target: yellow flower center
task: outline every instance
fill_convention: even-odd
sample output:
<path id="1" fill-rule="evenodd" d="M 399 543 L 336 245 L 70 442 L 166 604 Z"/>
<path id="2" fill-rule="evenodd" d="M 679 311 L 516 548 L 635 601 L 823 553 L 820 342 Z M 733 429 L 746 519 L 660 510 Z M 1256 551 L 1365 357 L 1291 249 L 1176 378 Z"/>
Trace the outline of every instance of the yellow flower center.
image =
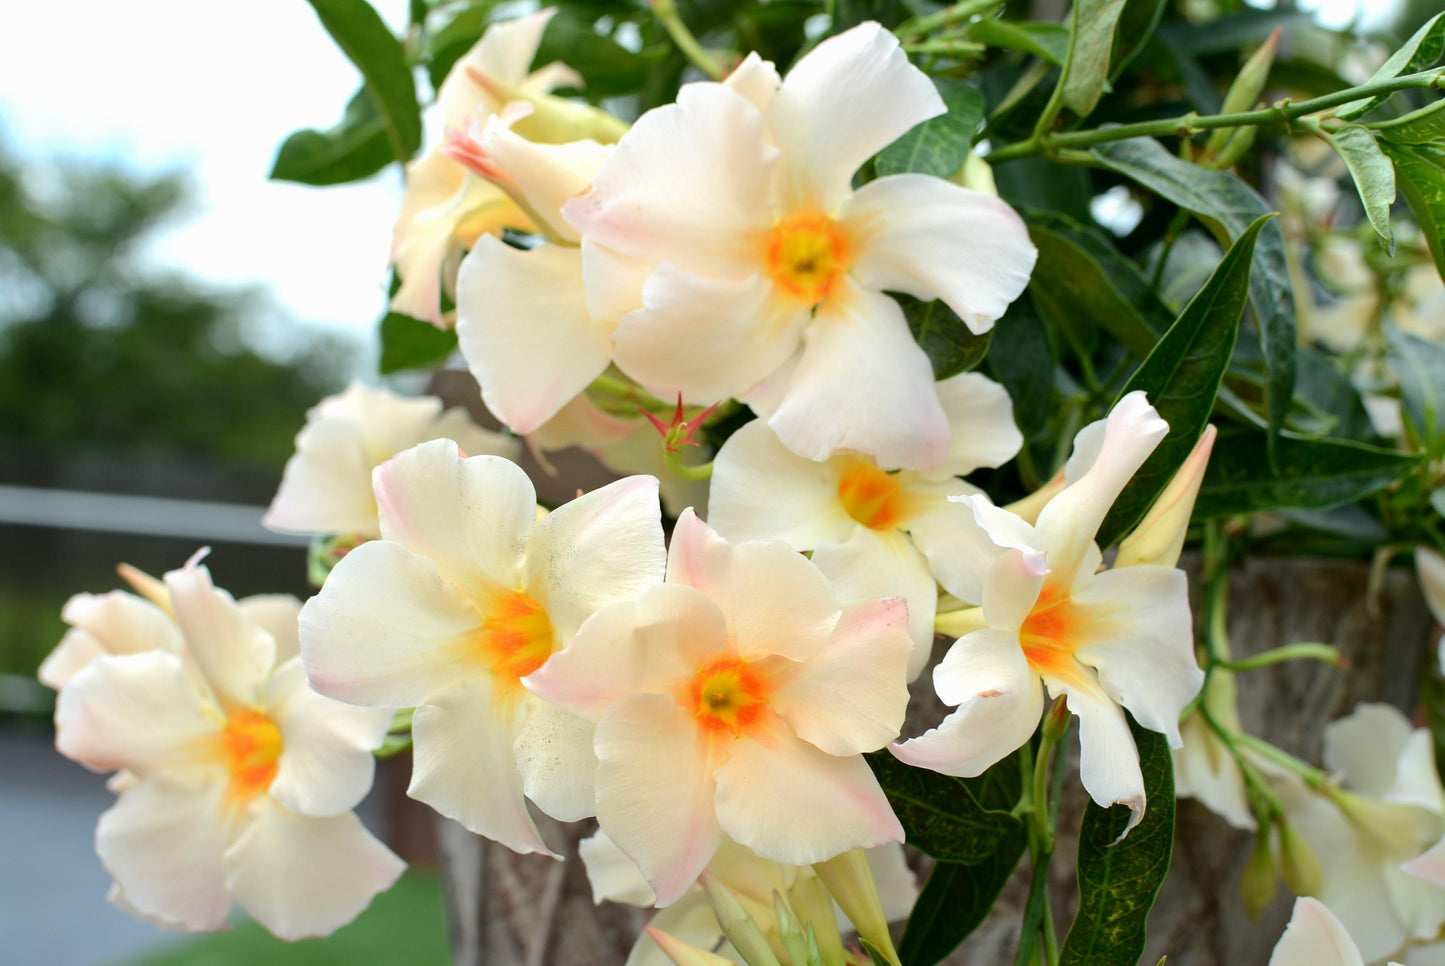
<path id="1" fill-rule="evenodd" d="M 875 530 L 895 529 L 907 515 L 908 501 L 902 485 L 900 475 L 883 472 L 870 460 L 859 457 L 851 460 L 840 475 L 838 486 L 838 495 L 847 513 L 858 523 Z"/>
<path id="2" fill-rule="evenodd" d="M 767 677 L 736 654 L 721 654 L 709 659 L 697 672 L 686 687 L 680 703 L 706 732 L 728 732 L 736 736 L 758 721 L 767 707 L 767 699 L 771 689 Z"/>
<path id="3" fill-rule="evenodd" d="M 243 805 L 268 790 L 277 773 L 279 758 L 283 749 L 282 735 L 274 723 L 262 713 L 243 709 L 229 717 L 219 736 L 220 755 L 230 774 L 228 797 L 232 804 Z"/>
<path id="4" fill-rule="evenodd" d="M 831 217 L 815 212 L 802 212 L 782 220 L 765 236 L 764 257 L 768 273 L 782 287 L 812 305 L 818 305 L 826 300 L 832 288 L 846 270 L 851 259 L 851 245 L 838 224 Z"/>
<path id="5" fill-rule="evenodd" d="M 1079 630 L 1088 617 L 1072 600 L 1067 591 L 1045 586 L 1019 631 L 1020 642 L 1029 665 L 1037 672 L 1065 680 L 1078 675 L 1079 668 L 1073 654 L 1079 645 Z"/>
<path id="6" fill-rule="evenodd" d="M 555 633 L 545 608 L 523 591 L 501 593 L 488 600 L 482 624 L 473 635 L 472 642 L 477 654 L 499 683 L 509 689 L 518 686 L 518 680 L 539 668 L 555 650 Z"/>

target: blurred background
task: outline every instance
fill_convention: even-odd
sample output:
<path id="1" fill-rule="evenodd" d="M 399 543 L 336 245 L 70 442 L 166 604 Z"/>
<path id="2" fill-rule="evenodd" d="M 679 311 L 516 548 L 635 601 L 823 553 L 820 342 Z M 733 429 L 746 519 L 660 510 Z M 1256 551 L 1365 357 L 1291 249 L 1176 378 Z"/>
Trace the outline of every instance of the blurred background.
<path id="1" fill-rule="evenodd" d="M 113 590 L 120 560 L 155 574 L 177 567 L 204 544 L 217 582 L 239 596 L 262 592 L 307 594 L 304 540 L 266 532 L 259 524 L 308 407 L 354 378 L 376 379 L 374 327 L 385 305 L 387 247 L 402 183 L 394 167 L 365 183 L 321 190 L 265 180 L 275 148 L 295 128 L 329 126 L 357 85 L 356 75 L 302 0 L 264 0 L 196 15 L 196 5 L 175 0 L 9 4 L 0 36 L 0 755 L 6 767 L 0 780 L 0 929 L 2 962 L 87 964 L 445 962 L 445 936 L 435 876 L 419 871 L 333 939 L 286 947 L 251 927 L 215 939 L 172 938 L 105 905 L 108 878 L 92 852 L 93 824 L 111 800 L 102 780 L 54 754 L 50 729 L 53 695 L 33 679 L 37 665 L 64 633 L 59 609 L 74 592 Z M 1299 0 L 1323 25 L 1363 30 L 1392 46 L 1439 8 L 1439 0 Z M 417 820 L 379 793 L 363 815 L 394 838 Z M 407 0 L 372 0 L 397 30 L 405 24 Z M 1180 0 L 1185 8 L 1234 8 L 1231 0 Z"/>

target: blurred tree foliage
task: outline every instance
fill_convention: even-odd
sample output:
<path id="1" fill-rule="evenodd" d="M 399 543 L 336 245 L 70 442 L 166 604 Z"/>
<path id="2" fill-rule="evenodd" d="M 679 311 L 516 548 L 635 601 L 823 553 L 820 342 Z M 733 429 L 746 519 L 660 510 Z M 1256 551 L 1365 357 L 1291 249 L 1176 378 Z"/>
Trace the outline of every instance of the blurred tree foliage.
<path id="1" fill-rule="evenodd" d="M 187 189 L 183 175 L 148 176 L 90 164 L 23 164 L 0 143 L 0 446 L 44 453 L 86 448 L 90 450 L 163 453 L 273 471 L 288 457 L 305 409 L 340 385 L 355 359 L 356 347 L 344 339 L 311 333 L 289 340 L 295 348 L 267 354 L 254 347 L 274 309 L 256 291 L 216 290 L 145 260 L 143 250 L 158 228 L 184 211 Z"/>

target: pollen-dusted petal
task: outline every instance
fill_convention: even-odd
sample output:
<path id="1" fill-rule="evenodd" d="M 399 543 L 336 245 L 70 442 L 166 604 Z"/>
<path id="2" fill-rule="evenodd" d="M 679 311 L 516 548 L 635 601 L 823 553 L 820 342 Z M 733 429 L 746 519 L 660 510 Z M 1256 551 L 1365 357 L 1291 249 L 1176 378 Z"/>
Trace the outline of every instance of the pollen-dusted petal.
<path id="1" fill-rule="evenodd" d="M 870 21 L 821 42 L 792 67 L 767 109 L 768 134 L 783 152 L 777 181 L 781 197 L 790 207 L 814 205 L 829 211 L 849 194 L 853 175 L 864 162 L 917 124 L 947 110 L 928 76 L 910 64 L 895 35 Z"/>
<path id="2" fill-rule="evenodd" d="M 534 432 L 606 369 L 612 354 L 611 326 L 594 322 L 587 308 L 582 277 L 582 255 L 579 249 L 547 243 L 530 250 L 515 249 L 493 236 L 485 236 L 464 259 L 458 277 L 458 340 L 463 355 L 481 387 L 486 407 L 516 433 Z"/>
<path id="3" fill-rule="evenodd" d="M 526 586 L 528 593 L 545 607 L 561 647 L 570 641 L 584 621 L 603 606 L 634 595 L 648 587 L 662 582 L 665 568 L 665 552 L 657 479 L 650 476 L 631 476 L 604 486 L 560 506 L 535 526 L 528 544 Z"/>
<path id="4" fill-rule="evenodd" d="M 393 714 L 389 709 L 360 707 L 328 699 L 309 688 L 299 657 L 280 666 L 267 685 L 266 713 L 280 733 L 282 749 L 269 793 L 295 813 L 316 816 L 334 815 L 356 807 L 372 786 L 375 767 L 372 751 L 380 745 L 389 728 Z"/>
<path id="5" fill-rule="evenodd" d="M 1142 726 L 1167 735 L 1172 747 L 1180 747 L 1179 715 L 1203 685 L 1204 674 L 1195 661 L 1193 628 L 1185 573 L 1171 567 L 1139 566 L 1104 571 L 1071 595 L 1076 613 L 1084 618 L 1073 628 L 1076 659 L 1096 669 L 1100 683 L 1111 698 L 1129 710 Z"/>
<path id="6" fill-rule="evenodd" d="M 177 622 L 186 641 L 188 654 L 194 659 L 210 689 L 226 710 L 234 706 L 253 707 L 260 703 L 263 685 L 275 666 L 277 653 L 275 640 L 265 630 L 248 618 L 228 592 L 215 587 L 206 567 L 192 563 L 181 569 L 167 573 L 164 577 Z"/>
<path id="7" fill-rule="evenodd" d="M 413 718 L 414 766 L 408 794 L 478 834 L 498 842 L 519 853 L 539 852 L 557 857 L 543 841 L 527 810 L 513 747 L 526 713 L 524 700 L 511 699 L 495 690 L 487 676 L 477 676 L 431 697 L 416 710 Z"/>
<path id="8" fill-rule="evenodd" d="M 482 618 L 461 591 L 442 579 L 430 561 L 388 541 L 369 541 L 341 558 L 320 591 L 305 604 L 300 615 L 301 657 L 312 687 L 322 694 L 347 702 L 391 709 L 417 706 L 431 694 L 457 683 L 458 677 L 480 671 L 479 661 L 470 661 L 459 643 L 479 628 Z"/>
<path id="9" fill-rule="evenodd" d="M 908 701 L 907 676 L 914 645 L 907 632 L 907 607 L 899 597 L 848 602 L 828 643 L 814 658 L 798 667 L 773 694 L 769 704 L 797 736 L 829 754 L 843 756 L 876 751 L 899 734 Z"/>
<path id="10" fill-rule="evenodd" d="M 718 792 L 713 775 L 715 763 L 692 718 L 670 695 L 632 694 L 612 704 L 599 722 L 593 745 L 600 760 L 596 778 L 598 822 L 611 838 L 636 863 L 654 891 L 658 905 L 666 906 L 680 897 L 695 880 L 717 849 L 723 834 L 713 805 Z"/>
<path id="11" fill-rule="evenodd" d="M 901 174 L 880 178 L 860 188 L 845 204 L 839 217 L 860 239 L 853 270 L 859 282 L 870 289 L 902 292 L 921 299 L 942 299 L 974 333 L 985 333 L 1026 286 L 1037 256 L 1022 220 L 1007 203 L 993 196 L 919 174 Z"/>
<path id="12" fill-rule="evenodd" d="M 948 453 L 948 424 L 935 389 L 931 362 L 914 340 L 898 303 L 887 295 L 864 288 L 847 278 L 818 310 L 808 330 L 803 355 L 769 424 L 787 446 L 807 458 L 823 461 L 841 449 L 872 455 L 882 469 L 909 468 L 923 469 L 939 464 Z"/>
<path id="13" fill-rule="evenodd" d="M 536 517 L 536 493 L 525 472 L 508 460 L 486 455 L 463 459 L 454 442 L 434 439 L 399 454 L 377 468 L 373 476 L 383 537 L 431 560 L 443 579 L 467 593 L 480 597 L 498 588 L 515 588 L 521 584 L 524 548 Z"/>
<path id="14" fill-rule="evenodd" d="M 122 891 L 126 904 L 144 915 L 182 932 L 213 931 L 224 927 L 232 901 L 227 892 L 223 862 L 228 837 L 222 818 L 223 776 L 180 776 L 172 771 L 146 777 L 125 791 L 111 808 L 101 815 L 96 831 L 96 852 Z"/>
<path id="15" fill-rule="evenodd" d="M 841 543 L 859 526 L 845 511 L 838 496 L 834 463 L 809 461 L 786 448 L 763 420 L 752 420 L 728 438 L 715 457 L 710 484 L 708 523 L 728 540 L 778 539 L 803 552 L 828 542 Z"/>
<path id="16" fill-rule="evenodd" d="M 1313 898 L 1302 897 L 1296 899 L 1288 926 L 1273 950 L 1268 966 L 1365 966 L 1360 951 L 1342 924 L 1324 904 Z"/>
<path id="17" fill-rule="evenodd" d="M 1002 385 L 977 372 L 964 372 L 938 382 L 937 392 L 950 426 L 949 452 L 943 463 L 929 472 L 929 479 L 966 475 L 981 467 L 998 467 L 1016 456 L 1024 440 L 1014 421 L 1012 400 Z"/>
<path id="18" fill-rule="evenodd" d="M 665 262 L 649 275 L 643 290 L 645 308 L 623 317 L 615 332 L 615 356 L 618 367 L 665 399 L 680 393 L 690 402 L 706 405 L 723 398 L 743 394 L 774 371 L 797 349 L 810 317 L 810 306 L 796 298 L 779 296 L 770 280 L 756 273 L 737 279 L 722 279 L 691 273 Z"/>
<path id="19" fill-rule="evenodd" d="M 695 587 L 713 601 L 723 613 L 733 648 L 745 658 L 774 654 L 805 662 L 820 651 L 836 625 L 841 612 L 839 602 L 826 578 L 811 562 L 779 541 L 750 541 L 730 545 L 689 509 L 682 514 L 674 529 L 668 558 L 667 581 Z"/>
<path id="20" fill-rule="evenodd" d="M 651 264 L 667 261 L 684 270 L 719 278 L 743 279 L 757 269 L 748 240 L 768 228 L 768 187 L 776 152 L 763 137 L 763 115 L 744 96 L 719 83 L 691 83 L 682 87 L 676 103 L 653 109 L 640 117 L 605 161 L 594 180 L 591 191 L 566 203 L 563 216 L 584 236 Z"/>
<path id="21" fill-rule="evenodd" d="M 367 831 L 352 811 L 328 817 L 313 817 L 295 814 L 273 800 L 263 796 L 250 808 L 246 828 L 225 854 L 226 884 L 243 910 L 273 934 L 288 941 L 327 935 L 350 922 L 365 909 L 375 895 L 391 887 L 405 868 L 405 863 Z"/>
<path id="22" fill-rule="evenodd" d="M 933 624 L 937 603 L 937 588 L 925 557 L 902 531 L 879 532 L 858 526 L 845 542 L 823 544 L 814 551 L 812 561 L 828 578 L 839 598 L 844 601 L 893 597 L 900 598 L 906 612 L 906 629 L 912 645 L 906 669 L 906 679 L 911 681 L 921 673 L 931 655 L 934 636 Z"/>
<path id="23" fill-rule="evenodd" d="M 592 748 L 593 724 L 529 693 L 523 699 L 526 714 L 513 746 L 524 794 L 547 814 L 561 821 L 577 821 L 595 814 L 595 793 L 594 782 L 597 760 Z"/>
<path id="24" fill-rule="evenodd" d="M 1038 726 L 1043 708 L 1043 690 L 1037 674 L 1028 667 L 1015 635 L 991 629 L 968 634 L 956 641 L 934 672 L 935 690 L 945 702 L 959 705 L 939 726 L 918 737 L 889 747 L 891 752 L 902 761 L 945 774 L 974 778 L 1028 741 Z"/>
<path id="25" fill-rule="evenodd" d="M 777 719 L 768 734 L 744 737 L 733 743 L 728 759 L 717 770 L 717 817 L 729 837 L 767 859 L 790 865 L 804 865 L 826 860 L 848 850 L 904 841 L 903 830 L 866 762 L 860 755 L 833 756 L 794 736 L 785 723 Z"/>
<path id="26" fill-rule="evenodd" d="M 708 655 L 727 649 L 730 631 L 717 604 L 695 588 L 670 583 L 649 587 L 632 600 L 624 600 L 604 607 L 586 621 L 569 644 L 523 681 L 527 688 L 548 701 L 595 722 L 612 702 L 634 692 L 670 693 L 675 684 L 692 675 Z"/>
<path id="27" fill-rule="evenodd" d="M 177 655 L 160 650 L 135 654 L 98 656 L 72 678 L 58 697 L 55 715 L 57 751 L 95 771 L 127 770 L 143 776 L 154 771 L 184 765 L 192 756 L 192 746 L 213 736 L 219 725 L 215 711 L 206 709 L 205 700 Z"/>

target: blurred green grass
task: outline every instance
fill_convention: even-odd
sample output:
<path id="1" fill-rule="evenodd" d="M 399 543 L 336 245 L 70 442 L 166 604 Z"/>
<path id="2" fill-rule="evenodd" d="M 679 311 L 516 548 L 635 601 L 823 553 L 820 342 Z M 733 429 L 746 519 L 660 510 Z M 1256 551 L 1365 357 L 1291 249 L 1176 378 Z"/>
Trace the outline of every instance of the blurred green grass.
<path id="1" fill-rule="evenodd" d="M 432 872 L 408 871 L 389 892 L 383 893 L 352 923 L 326 938 L 289 943 L 277 939 L 253 922 L 245 921 L 229 932 L 185 940 L 160 952 L 125 961 L 124 966 L 357 966 L 448 966 L 452 963 L 447 942 L 442 892 L 438 876 Z"/>

